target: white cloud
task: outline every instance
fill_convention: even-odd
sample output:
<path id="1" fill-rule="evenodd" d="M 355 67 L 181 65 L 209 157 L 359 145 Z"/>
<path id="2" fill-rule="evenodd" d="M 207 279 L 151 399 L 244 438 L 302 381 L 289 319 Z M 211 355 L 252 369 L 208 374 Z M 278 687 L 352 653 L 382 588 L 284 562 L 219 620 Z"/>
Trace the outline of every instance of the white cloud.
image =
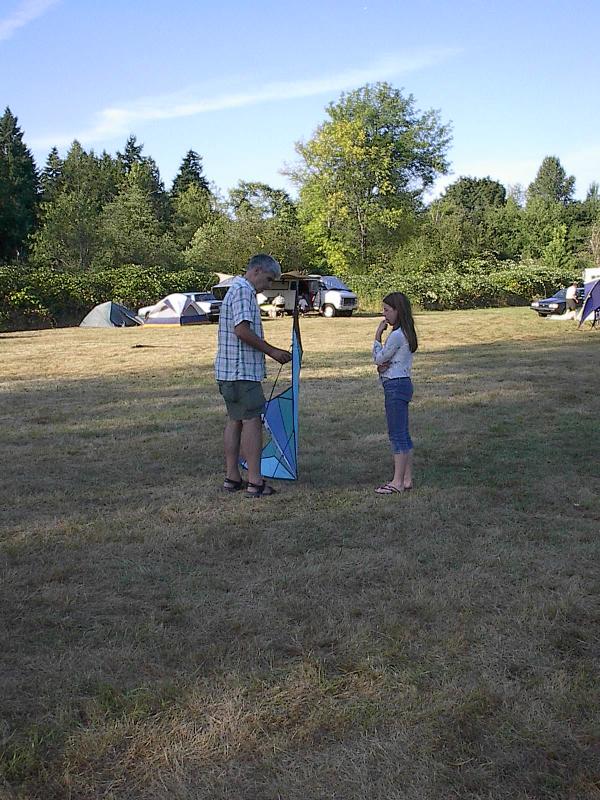
<path id="1" fill-rule="evenodd" d="M 46 10 L 60 2 L 60 0 L 22 0 L 16 7 L 12 13 L 0 20 L 0 41 L 7 40 L 20 28 L 44 14 Z"/>
<path id="2" fill-rule="evenodd" d="M 89 128 L 80 131 L 34 139 L 33 147 L 64 146 L 76 139 L 83 143 L 100 142 L 129 133 L 136 124 L 141 122 L 189 117 L 205 113 L 249 106 L 272 101 L 283 101 L 343 91 L 371 82 L 388 79 L 434 65 L 455 55 L 458 51 L 454 49 L 429 50 L 406 56 L 389 56 L 363 68 L 349 70 L 318 78 L 269 83 L 252 90 L 226 93 L 210 97 L 197 97 L 190 89 L 185 93 L 188 99 L 182 100 L 184 94 L 180 91 L 171 95 L 135 100 L 125 106 L 106 108 L 96 114 L 95 121 Z"/>

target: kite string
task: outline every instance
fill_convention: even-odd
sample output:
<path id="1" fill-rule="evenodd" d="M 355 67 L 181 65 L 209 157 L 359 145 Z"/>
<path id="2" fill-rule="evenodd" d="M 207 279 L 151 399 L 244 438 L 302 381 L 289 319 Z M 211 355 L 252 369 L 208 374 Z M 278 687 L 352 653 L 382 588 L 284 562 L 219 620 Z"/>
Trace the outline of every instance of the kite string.
<path id="1" fill-rule="evenodd" d="M 282 370 L 284 365 L 281 363 L 278 372 L 273 383 L 269 397 L 266 403 L 269 403 L 273 397 L 274 392 Z M 289 351 L 292 352 L 293 344 L 293 339 L 289 347 Z"/>

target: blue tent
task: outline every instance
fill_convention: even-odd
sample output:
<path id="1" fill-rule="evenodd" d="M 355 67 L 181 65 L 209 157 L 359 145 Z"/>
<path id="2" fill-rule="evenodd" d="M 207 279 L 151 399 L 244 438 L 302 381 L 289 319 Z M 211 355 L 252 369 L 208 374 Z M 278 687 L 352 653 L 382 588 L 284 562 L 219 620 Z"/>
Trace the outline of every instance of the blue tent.
<path id="1" fill-rule="evenodd" d="M 600 280 L 585 284 L 585 298 L 580 317 L 579 326 L 581 326 L 586 320 L 591 318 L 592 326 L 596 325 L 599 321 L 600 313 Z"/>

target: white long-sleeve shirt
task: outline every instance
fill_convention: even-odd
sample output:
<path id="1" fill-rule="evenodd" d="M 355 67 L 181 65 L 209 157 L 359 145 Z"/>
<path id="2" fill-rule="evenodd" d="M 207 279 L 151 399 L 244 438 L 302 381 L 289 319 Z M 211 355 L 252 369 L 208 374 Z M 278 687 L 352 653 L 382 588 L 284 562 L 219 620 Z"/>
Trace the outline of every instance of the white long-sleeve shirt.
<path id="1" fill-rule="evenodd" d="M 386 362 L 391 362 L 387 370 L 379 376 L 383 380 L 387 380 L 395 378 L 411 377 L 413 354 L 410 350 L 408 342 L 402 330 L 399 328 L 390 332 L 384 344 L 375 340 L 373 346 L 372 353 L 375 364 L 380 365 Z"/>

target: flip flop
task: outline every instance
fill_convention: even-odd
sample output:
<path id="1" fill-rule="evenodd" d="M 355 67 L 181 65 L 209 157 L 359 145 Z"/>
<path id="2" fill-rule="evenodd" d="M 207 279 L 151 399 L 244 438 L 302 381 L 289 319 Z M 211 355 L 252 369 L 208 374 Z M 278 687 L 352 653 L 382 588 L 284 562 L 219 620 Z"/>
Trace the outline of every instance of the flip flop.
<path id="1" fill-rule="evenodd" d="M 401 494 L 405 490 L 401 490 L 390 484 L 387 484 L 380 486 L 375 489 L 375 493 L 382 495 L 386 495 Z"/>

